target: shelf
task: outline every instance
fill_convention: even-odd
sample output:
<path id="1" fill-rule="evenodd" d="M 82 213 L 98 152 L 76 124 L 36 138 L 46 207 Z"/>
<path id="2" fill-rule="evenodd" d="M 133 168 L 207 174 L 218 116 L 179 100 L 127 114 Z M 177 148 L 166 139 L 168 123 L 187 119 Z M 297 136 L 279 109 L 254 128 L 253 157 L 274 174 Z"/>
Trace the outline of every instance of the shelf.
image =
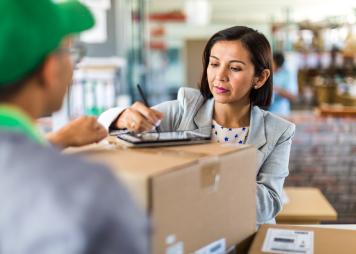
<path id="1" fill-rule="evenodd" d="M 355 118 L 356 120 L 356 106 L 351 106 L 331 105 L 323 105 L 317 108 L 316 107 L 316 111 L 320 116 L 327 117 L 325 116 L 340 117 L 348 117 Z"/>

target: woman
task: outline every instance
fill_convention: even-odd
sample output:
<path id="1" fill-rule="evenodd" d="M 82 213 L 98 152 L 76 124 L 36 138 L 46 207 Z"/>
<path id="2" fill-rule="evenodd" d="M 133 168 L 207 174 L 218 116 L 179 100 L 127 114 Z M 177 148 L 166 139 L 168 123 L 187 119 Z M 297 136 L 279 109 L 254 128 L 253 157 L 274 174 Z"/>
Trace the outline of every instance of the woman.
<path id="1" fill-rule="evenodd" d="M 295 125 L 264 110 L 271 103 L 272 89 L 272 65 L 271 48 L 266 38 L 261 34 L 253 29 L 241 26 L 236 26 L 218 32 L 209 39 L 203 53 L 203 72 L 199 91 L 191 88 L 180 88 L 177 100 L 165 102 L 150 109 L 138 102 L 125 110 L 111 109 L 103 114 L 98 121 L 108 128 L 125 128 L 137 132 L 154 129 L 159 122 L 162 131 L 185 130 L 193 130 L 206 133 L 208 130 L 212 135 L 212 139 L 218 142 L 224 142 L 254 145 L 257 149 L 257 224 L 274 223 L 274 218 L 281 209 L 281 197 L 284 180 L 287 175 L 291 141 L 295 129 Z"/>

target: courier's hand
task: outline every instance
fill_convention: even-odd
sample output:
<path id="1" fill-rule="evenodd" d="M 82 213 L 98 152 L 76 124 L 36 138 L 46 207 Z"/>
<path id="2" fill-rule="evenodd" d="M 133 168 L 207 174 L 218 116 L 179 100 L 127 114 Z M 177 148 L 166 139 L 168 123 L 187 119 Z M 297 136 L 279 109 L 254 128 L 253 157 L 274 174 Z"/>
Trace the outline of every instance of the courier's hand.
<path id="1" fill-rule="evenodd" d="M 146 107 L 143 103 L 139 102 L 135 102 L 133 105 L 122 112 L 114 123 L 114 127 L 120 129 L 128 128 L 128 130 L 136 133 L 146 131 L 150 131 L 155 129 L 155 127 L 159 125 L 163 117 L 163 113 L 153 109 Z"/>
<path id="2" fill-rule="evenodd" d="M 98 123 L 95 117 L 83 116 L 72 121 L 57 131 L 48 134 L 47 138 L 51 143 L 60 147 L 65 148 L 71 146 L 80 146 L 89 144 L 100 141 L 107 136 L 107 131 L 102 125 Z"/>

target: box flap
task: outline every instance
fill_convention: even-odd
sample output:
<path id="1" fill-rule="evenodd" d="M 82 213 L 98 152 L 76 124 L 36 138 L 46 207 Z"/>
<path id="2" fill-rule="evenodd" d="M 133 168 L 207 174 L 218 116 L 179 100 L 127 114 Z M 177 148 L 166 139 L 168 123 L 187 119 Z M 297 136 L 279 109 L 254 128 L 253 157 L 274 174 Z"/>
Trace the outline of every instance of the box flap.
<path id="1" fill-rule="evenodd" d="M 104 143 L 86 146 L 79 148 L 71 148 L 66 150 L 66 153 L 70 153 L 83 154 L 93 160 L 103 162 L 111 167 L 116 171 L 119 171 L 123 174 L 138 175 L 149 178 L 150 177 L 156 175 L 188 165 L 200 158 L 211 155 L 219 155 L 231 153 L 238 150 L 251 148 L 253 146 L 247 145 L 238 145 L 240 146 L 215 143 L 211 143 L 198 145 L 180 146 L 153 148 L 127 148 L 118 143 L 111 137 L 107 139 L 108 143 Z"/>

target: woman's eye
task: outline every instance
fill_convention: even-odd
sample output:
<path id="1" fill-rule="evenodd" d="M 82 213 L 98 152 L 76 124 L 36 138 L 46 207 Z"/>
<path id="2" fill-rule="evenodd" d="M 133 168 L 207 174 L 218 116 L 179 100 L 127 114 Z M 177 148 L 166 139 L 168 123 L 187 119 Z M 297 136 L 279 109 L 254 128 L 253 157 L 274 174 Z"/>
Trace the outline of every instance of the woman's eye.
<path id="1" fill-rule="evenodd" d="M 235 72 L 241 71 L 241 68 L 239 67 L 231 67 L 231 70 Z"/>
<path id="2" fill-rule="evenodd" d="M 217 63 L 210 63 L 210 66 L 215 67 L 219 66 L 218 65 Z"/>

